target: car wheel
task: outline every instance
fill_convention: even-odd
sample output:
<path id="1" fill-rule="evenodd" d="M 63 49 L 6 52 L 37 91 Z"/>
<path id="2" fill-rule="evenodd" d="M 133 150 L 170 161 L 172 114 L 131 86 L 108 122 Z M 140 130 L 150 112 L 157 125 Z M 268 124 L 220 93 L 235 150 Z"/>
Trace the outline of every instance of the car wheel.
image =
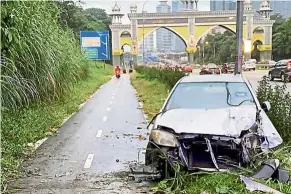
<path id="1" fill-rule="evenodd" d="M 282 73 L 281 76 L 281 81 L 284 82 L 286 81 L 286 77 L 284 73 Z"/>
<path id="2" fill-rule="evenodd" d="M 257 70 L 255 69 L 257 68 L 253 68 L 253 71 Z"/>
<path id="3" fill-rule="evenodd" d="M 269 74 L 269 80 L 273 81 L 274 79 L 274 78 L 270 72 Z"/>

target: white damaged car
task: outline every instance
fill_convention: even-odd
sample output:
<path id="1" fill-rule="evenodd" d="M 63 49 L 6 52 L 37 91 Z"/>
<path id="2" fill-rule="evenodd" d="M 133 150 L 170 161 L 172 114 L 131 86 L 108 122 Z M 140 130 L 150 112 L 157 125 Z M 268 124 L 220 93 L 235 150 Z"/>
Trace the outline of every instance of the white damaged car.
<path id="1" fill-rule="evenodd" d="M 223 170 L 227 170 L 234 166 L 243 166 L 249 163 L 252 159 L 253 155 L 271 148 L 277 147 L 282 143 L 282 139 L 266 114 L 271 108 L 269 101 L 260 104 L 248 80 L 240 75 L 225 75 L 186 76 L 179 80 L 172 90 L 159 113 L 155 116 L 149 124 L 150 135 L 145 157 L 146 165 L 151 165 L 158 169 L 164 177 L 166 163 L 172 164 L 177 162 L 188 170 L 205 170 L 210 171 Z"/>

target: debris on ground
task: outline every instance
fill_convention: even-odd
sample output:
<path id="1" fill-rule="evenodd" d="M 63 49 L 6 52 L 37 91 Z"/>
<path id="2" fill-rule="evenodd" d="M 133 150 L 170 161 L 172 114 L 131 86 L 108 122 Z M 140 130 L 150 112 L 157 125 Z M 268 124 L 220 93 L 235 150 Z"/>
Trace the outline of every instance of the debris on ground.
<path id="1" fill-rule="evenodd" d="M 279 194 L 284 194 L 276 190 L 261 183 L 259 183 L 255 181 L 254 182 L 251 178 L 241 175 L 240 174 L 240 178 L 245 184 L 247 189 L 251 192 L 256 191 L 260 191 L 268 193 Z"/>
<path id="2" fill-rule="evenodd" d="M 280 161 L 277 159 L 271 159 L 264 162 L 263 162 L 260 169 L 253 177 L 259 179 L 270 179 L 270 178 L 280 181 L 278 182 L 286 183 L 290 181 L 290 176 L 286 170 L 281 168 L 280 165 Z"/>
<path id="3" fill-rule="evenodd" d="M 138 134 L 138 139 L 141 140 L 145 140 L 148 139 L 140 134 L 139 136 Z"/>
<path id="4" fill-rule="evenodd" d="M 161 174 L 160 173 L 157 169 L 152 167 L 153 166 L 147 166 L 143 164 L 131 164 L 129 168 L 130 168 L 130 172 L 128 176 L 129 178 L 129 179 L 137 181 L 144 180 L 155 180 L 161 178 Z"/>
<path id="5" fill-rule="evenodd" d="M 116 159 L 116 162 L 119 162 L 119 159 Z"/>
<path id="6" fill-rule="evenodd" d="M 133 136 L 133 134 L 131 134 L 123 133 L 123 136 Z"/>

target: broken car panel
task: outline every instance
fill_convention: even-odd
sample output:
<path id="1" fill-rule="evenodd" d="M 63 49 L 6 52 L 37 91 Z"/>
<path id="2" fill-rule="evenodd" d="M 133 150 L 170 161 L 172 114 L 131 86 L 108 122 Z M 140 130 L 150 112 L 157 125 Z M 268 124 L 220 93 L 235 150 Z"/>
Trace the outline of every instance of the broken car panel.
<path id="1" fill-rule="evenodd" d="M 242 166 L 247 164 L 251 161 L 253 156 L 259 152 L 276 147 L 282 143 L 282 139 L 266 114 L 270 108 L 270 104 L 266 102 L 262 105 L 260 105 L 248 81 L 243 76 L 227 75 L 208 75 L 204 76 L 188 76 L 183 78 L 177 82 L 160 112 L 154 117 L 149 126 L 150 132 L 150 140 L 146 154 L 146 164 L 154 164 L 159 170 L 165 167 L 163 156 L 171 164 L 177 162 L 189 170 L 199 169 L 211 171 L 216 170 L 227 170 L 234 166 Z"/>

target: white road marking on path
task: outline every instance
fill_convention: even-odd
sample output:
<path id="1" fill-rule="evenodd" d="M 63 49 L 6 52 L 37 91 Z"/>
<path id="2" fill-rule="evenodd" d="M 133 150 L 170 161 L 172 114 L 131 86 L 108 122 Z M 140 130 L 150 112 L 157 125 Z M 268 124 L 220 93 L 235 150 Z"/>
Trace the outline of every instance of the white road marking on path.
<path id="1" fill-rule="evenodd" d="M 96 135 L 97 139 L 99 136 L 100 138 L 102 134 L 102 130 L 98 130 L 97 134 Z"/>
<path id="2" fill-rule="evenodd" d="M 108 106 L 107 111 L 110 111 L 112 109 L 109 107 Z"/>
<path id="3" fill-rule="evenodd" d="M 87 157 L 86 162 L 85 160 L 84 168 L 86 169 L 90 168 L 94 157 L 94 154 L 89 154 Z"/>
<path id="4" fill-rule="evenodd" d="M 116 93 L 114 91 L 113 95 L 114 97 Z"/>
<path id="5" fill-rule="evenodd" d="M 114 102 L 110 101 L 110 105 L 111 104 Z"/>
<path id="6" fill-rule="evenodd" d="M 113 99 L 116 97 L 112 96 L 112 100 Z"/>
<path id="7" fill-rule="evenodd" d="M 104 116 L 103 119 L 104 123 L 107 119 L 107 116 Z"/>

